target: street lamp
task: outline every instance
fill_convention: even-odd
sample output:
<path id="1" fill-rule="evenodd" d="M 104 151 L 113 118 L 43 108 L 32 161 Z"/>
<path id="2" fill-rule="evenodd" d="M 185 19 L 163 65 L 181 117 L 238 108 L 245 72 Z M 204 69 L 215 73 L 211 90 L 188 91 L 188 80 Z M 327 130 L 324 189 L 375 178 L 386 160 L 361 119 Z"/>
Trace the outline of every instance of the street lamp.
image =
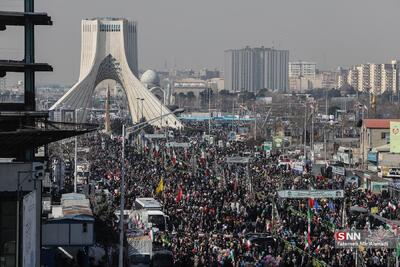
<path id="1" fill-rule="evenodd" d="M 76 135 L 75 137 L 75 142 L 74 159 L 74 193 L 77 193 L 77 153 L 78 139 Z M 78 121 L 78 111 L 81 110 L 86 110 L 86 108 L 79 108 L 74 110 L 75 114 L 75 122 L 77 125 Z"/>
<path id="2" fill-rule="evenodd" d="M 163 92 L 163 105 L 161 105 L 160 106 L 160 116 L 164 115 L 163 114 L 163 106 L 164 104 L 165 106 L 166 100 L 166 94 L 165 90 L 159 87 L 154 87 L 149 90 L 152 92 L 157 89 L 158 89 Z M 160 125 L 161 129 L 163 125 L 163 119 L 161 119 Z"/>
<path id="3" fill-rule="evenodd" d="M 138 97 L 136 98 L 137 102 L 136 100 L 137 104 L 137 123 L 139 123 L 140 119 L 139 118 L 140 114 L 139 116 L 139 100 L 142 99 Z"/>

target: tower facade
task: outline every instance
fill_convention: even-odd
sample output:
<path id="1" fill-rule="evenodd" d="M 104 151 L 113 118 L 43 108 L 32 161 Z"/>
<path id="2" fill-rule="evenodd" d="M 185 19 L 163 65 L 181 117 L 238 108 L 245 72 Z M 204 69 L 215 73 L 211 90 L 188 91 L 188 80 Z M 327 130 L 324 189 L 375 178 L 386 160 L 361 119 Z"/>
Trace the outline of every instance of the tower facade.
<path id="1" fill-rule="evenodd" d="M 160 116 L 160 109 L 162 109 L 164 114 L 171 113 L 138 79 L 137 27 L 136 23 L 125 19 L 115 18 L 95 18 L 88 20 L 83 20 L 81 28 L 82 34 L 81 57 L 80 75 L 79 80 L 72 88 L 51 107 L 51 110 L 56 110 L 61 108 L 78 109 L 83 109 L 78 115 L 78 122 L 85 122 L 88 111 L 87 109 L 92 105 L 92 96 L 97 85 L 101 82 L 108 79 L 114 80 L 120 84 L 125 90 L 133 123 L 138 122 L 139 114 L 145 118 L 151 124 L 157 126 L 166 125 L 172 127 L 182 127 L 182 125 L 173 113 L 160 119 L 156 118 Z"/>

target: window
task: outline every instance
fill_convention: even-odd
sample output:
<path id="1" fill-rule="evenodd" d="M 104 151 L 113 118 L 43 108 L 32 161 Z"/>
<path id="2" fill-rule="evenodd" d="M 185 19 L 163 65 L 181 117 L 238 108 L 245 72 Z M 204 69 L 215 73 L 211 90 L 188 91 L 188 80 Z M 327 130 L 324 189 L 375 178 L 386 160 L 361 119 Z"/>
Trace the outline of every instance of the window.
<path id="1" fill-rule="evenodd" d="M 381 134 L 381 138 L 382 140 L 386 139 L 386 142 L 387 144 L 390 143 L 390 133 L 388 132 L 382 132 Z"/>

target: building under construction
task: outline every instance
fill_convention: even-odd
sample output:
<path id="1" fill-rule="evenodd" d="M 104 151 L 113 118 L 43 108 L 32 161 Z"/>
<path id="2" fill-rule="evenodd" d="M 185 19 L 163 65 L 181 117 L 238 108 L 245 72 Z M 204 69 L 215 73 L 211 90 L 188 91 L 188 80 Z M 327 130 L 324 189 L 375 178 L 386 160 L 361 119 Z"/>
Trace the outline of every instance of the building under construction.
<path id="1" fill-rule="evenodd" d="M 36 111 L 35 102 L 35 73 L 41 71 L 52 71 L 53 67 L 46 63 L 35 63 L 35 41 L 34 30 L 36 25 L 52 25 L 52 19 L 45 13 L 38 13 L 34 11 L 34 0 L 24 0 L 24 11 L 18 12 L 0 11 L 0 32 L 9 30 L 8 26 L 19 26 L 24 27 L 24 56 L 23 60 L 13 59 L 0 60 L 0 78 L 5 77 L 10 72 L 24 73 L 24 103 L 0 103 L 0 110 L 0 218 L 0 252 L 1 266 L 40 266 L 41 234 L 42 188 L 49 176 L 46 165 L 46 148 L 49 143 L 81 134 L 94 130 L 96 127 L 92 125 L 57 123 L 49 121 L 48 111 Z"/>

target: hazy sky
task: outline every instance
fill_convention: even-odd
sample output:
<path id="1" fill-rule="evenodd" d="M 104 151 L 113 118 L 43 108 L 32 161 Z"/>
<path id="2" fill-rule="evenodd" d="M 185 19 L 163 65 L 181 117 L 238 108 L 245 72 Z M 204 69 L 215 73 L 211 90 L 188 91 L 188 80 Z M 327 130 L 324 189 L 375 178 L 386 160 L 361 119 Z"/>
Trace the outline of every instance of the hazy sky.
<path id="1" fill-rule="evenodd" d="M 320 69 L 333 69 L 337 67 L 367 62 L 384 62 L 400 57 L 399 11 L 400 7 L 400 0 L 196 0 L 36 0 L 36 10 L 50 13 L 55 25 L 51 27 L 41 26 L 36 32 L 37 62 L 48 62 L 54 66 L 54 73 L 38 75 L 38 83 L 54 83 L 71 84 L 77 81 L 78 77 L 80 56 L 80 19 L 104 16 L 124 17 L 138 21 L 139 63 L 140 69 L 152 68 L 157 69 L 163 68 L 166 61 L 169 67 L 173 67 L 175 61 L 178 68 L 187 67 L 197 69 L 205 67 L 212 68 L 223 68 L 224 49 L 239 48 L 246 46 L 273 46 L 290 50 L 290 60 L 304 60 L 315 61 Z M 13 28 L 4 32 L 0 32 L 0 58 L 23 58 L 22 47 L 23 31 Z M 22 10 L 23 0 L 0 0 L 0 10 Z"/>

